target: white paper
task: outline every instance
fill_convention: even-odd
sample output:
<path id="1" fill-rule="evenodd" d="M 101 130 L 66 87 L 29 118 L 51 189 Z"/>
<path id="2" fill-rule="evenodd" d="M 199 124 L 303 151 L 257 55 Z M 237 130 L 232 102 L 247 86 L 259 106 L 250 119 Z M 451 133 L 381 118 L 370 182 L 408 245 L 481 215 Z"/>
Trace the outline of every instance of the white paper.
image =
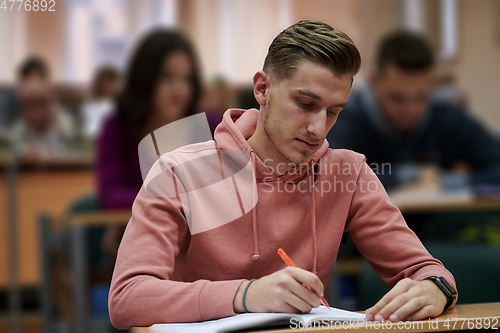
<path id="1" fill-rule="evenodd" d="M 240 314 L 230 317 L 202 322 L 177 324 L 157 324 L 150 327 L 150 331 L 154 333 L 213 333 L 228 332 L 241 329 L 263 327 L 273 323 L 280 322 L 286 325 L 293 318 L 300 318 L 305 324 L 317 320 L 327 319 L 330 320 L 343 320 L 360 321 L 365 320 L 365 315 L 360 313 L 352 312 L 334 308 L 329 309 L 323 306 L 317 308 L 313 308 L 310 313 L 301 315 L 289 313 L 248 313 Z"/>

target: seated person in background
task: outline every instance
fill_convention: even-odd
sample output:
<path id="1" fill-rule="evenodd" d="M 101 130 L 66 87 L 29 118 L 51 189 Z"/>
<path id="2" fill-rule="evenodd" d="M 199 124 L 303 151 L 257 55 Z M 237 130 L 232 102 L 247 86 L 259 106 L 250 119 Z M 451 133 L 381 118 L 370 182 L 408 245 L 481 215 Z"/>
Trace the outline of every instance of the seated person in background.
<path id="1" fill-rule="evenodd" d="M 225 110 L 227 110 L 229 102 L 229 87 L 227 82 L 225 78 L 221 76 L 217 76 L 206 87 L 203 95 L 201 111 L 199 112 L 205 112 L 209 125 L 213 137 L 216 126 L 222 121 L 222 116 Z"/>
<path id="2" fill-rule="evenodd" d="M 349 104 L 340 116 L 334 129 L 328 134 L 327 139 L 331 148 L 347 148 L 365 155 L 368 163 L 374 170 L 387 189 L 418 179 L 421 164 L 431 164 L 439 166 L 442 171 L 441 179 L 445 188 L 462 187 L 468 185 L 476 186 L 486 184 L 500 186 L 500 148 L 499 139 L 485 128 L 468 112 L 456 104 L 442 99 L 432 100 L 431 93 L 433 85 L 434 63 L 433 51 L 426 40 L 418 34 L 402 31 L 388 35 L 379 46 L 376 62 L 376 71 L 370 75 L 367 83 L 363 83 L 349 97 Z M 459 173 L 453 171 L 454 164 L 462 162 L 470 169 L 470 173 Z"/>
<path id="3" fill-rule="evenodd" d="M 100 208 L 106 210 L 130 209 L 143 183 L 138 154 L 138 144 L 146 135 L 171 122 L 195 114 L 201 86 L 195 51 L 186 37 L 179 32 L 168 30 L 158 30 L 150 33 L 142 39 L 131 57 L 123 88 L 118 98 L 116 111 L 107 116 L 101 128 L 96 147 L 96 154 L 98 194 Z M 121 225 L 107 228 L 102 244 L 103 250 L 110 257 L 115 258 L 124 229 Z"/>
<path id="4" fill-rule="evenodd" d="M 57 108 L 54 94 L 50 86 L 46 82 L 39 80 L 24 81 L 19 88 L 18 94 L 20 110 L 20 117 L 13 127 L 12 132 L 12 142 L 15 155 L 25 160 L 49 160 L 55 158 L 64 156 L 68 154 L 68 143 L 72 140 L 74 133 L 73 125 L 70 120 L 61 113 Z"/>
<path id="5" fill-rule="evenodd" d="M 119 75 L 115 68 L 108 66 L 104 66 L 98 69 L 93 80 L 91 90 L 91 96 L 83 105 L 80 112 L 80 116 L 82 120 L 82 130 L 85 137 L 93 139 L 97 136 L 103 121 L 108 114 L 112 112 L 115 107 L 114 103 L 119 87 Z"/>
<path id="6" fill-rule="evenodd" d="M 437 316 L 453 304 L 453 296 L 446 296 L 429 277 L 442 276 L 454 287 L 454 278 L 441 262 L 431 256 L 405 222 L 399 211 L 390 201 L 381 183 L 366 163 L 363 155 L 345 149 L 329 150 L 325 138 L 343 108 L 361 61 L 357 48 L 348 36 L 322 22 L 301 21 L 282 31 L 272 42 L 262 70 L 253 76 L 254 93 L 261 110 L 230 109 L 226 111 L 213 140 L 188 145 L 161 156 L 151 169 L 132 206 L 132 214 L 119 249 L 109 295 L 109 314 L 114 326 L 121 329 L 170 322 L 192 322 L 232 316 L 240 312 L 307 312 L 320 305 L 320 297 L 327 294 L 342 234 L 348 231 L 357 247 L 392 290 L 373 307 L 366 311 L 368 320 L 414 320 Z M 282 246 L 299 267 L 286 267 L 276 252 Z M 350 166 L 350 174 L 337 170 L 344 162 Z"/>
<path id="7" fill-rule="evenodd" d="M 42 81 L 46 82 L 50 81 L 50 71 L 48 66 L 45 61 L 41 57 L 33 56 L 26 59 L 20 66 L 18 72 L 18 80 L 19 84 L 25 83 L 29 81 Z"/>
<path id="8" fill-rule="evenodd" d="M 78 152 L 74 149 L 78 133 L 74 117 L 58 102 L 51 78 L 49 67 L 42 57 L 33 56 L 26 59 L 19 67 L 17 81 L 17 97 L 19 113 L 11 132 L 11 140 L 14 144 L 15 153 L 26 159 L 35 160 L 67 156 Z"/>
<path id="9" fill-rule="evenodd" d="M 19 108 L 16 88 L 4 86 L 0 90 L 0 141 L 9 144 L 12 134 L 12 126 L 18 121 L 19 115 Z M 18 86 L 24 83 L 34 81 L 47 81 L 49 76 L 49 71 L 47 66 L 43 59 L 38 57 L 30 57 L 23 62 L 19 67 L 17 73 Z"/>

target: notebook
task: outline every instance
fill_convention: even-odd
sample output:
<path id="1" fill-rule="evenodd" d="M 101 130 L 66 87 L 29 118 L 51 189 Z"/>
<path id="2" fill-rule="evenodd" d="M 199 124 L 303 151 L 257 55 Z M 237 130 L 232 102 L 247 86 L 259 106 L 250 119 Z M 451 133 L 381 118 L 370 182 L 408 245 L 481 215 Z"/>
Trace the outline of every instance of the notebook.
<path id="1" fill-rule="evenodd" d="M 271 328 L 278 326 L 292 328 L 302 328 L 306 326 L 313 325 L 314 321 L 318 325 L 323 324 L 315 327 L 328 327 L 324 325 L 329 325 L 333 326 L 333 321 L 364 321 L 366 317 L 364 314 L 333 308 L 329 309 L 323 305 L 312 309 L 310 313 L 304 314 L 280 313 L 245 313 L 216 320 L 202 322 L 175 324 L 155 324 L 150 327 L 150 331 L 154 333 L 223 333 L 239 331 L 247 329 L 255 329 L 267 327 Z"/>

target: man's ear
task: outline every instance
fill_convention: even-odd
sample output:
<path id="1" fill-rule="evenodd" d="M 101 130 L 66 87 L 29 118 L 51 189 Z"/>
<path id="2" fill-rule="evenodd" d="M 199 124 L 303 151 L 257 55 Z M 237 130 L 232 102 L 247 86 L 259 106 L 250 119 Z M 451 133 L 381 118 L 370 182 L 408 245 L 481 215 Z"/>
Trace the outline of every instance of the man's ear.
<path id="1" fill-rule="evenodd" d="M 254 75 L 253 80 L 254 95 L 256 100 L 259 104 L 261 106 L 265 106 L 266 104 L 266 99 L 269 87 L 270 87 L 270 79 L 268 75 L 263 71 L 259 71 Z"/>

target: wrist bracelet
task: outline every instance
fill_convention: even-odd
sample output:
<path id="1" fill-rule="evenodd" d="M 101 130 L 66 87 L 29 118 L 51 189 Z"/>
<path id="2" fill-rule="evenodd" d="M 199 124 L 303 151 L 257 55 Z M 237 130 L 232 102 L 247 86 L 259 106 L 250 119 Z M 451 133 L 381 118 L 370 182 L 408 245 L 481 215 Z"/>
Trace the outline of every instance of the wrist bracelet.
<path id="1" fill-rule="evenodd" d="M 257 279 L 251 279 L 247 284 L 244 290 L 242 298 L 242 305 L 245 313 L 247 313 L 249 312 L 246 307 L 246 297 L 247 291 L 251 283 L 255 281 Z"/>

